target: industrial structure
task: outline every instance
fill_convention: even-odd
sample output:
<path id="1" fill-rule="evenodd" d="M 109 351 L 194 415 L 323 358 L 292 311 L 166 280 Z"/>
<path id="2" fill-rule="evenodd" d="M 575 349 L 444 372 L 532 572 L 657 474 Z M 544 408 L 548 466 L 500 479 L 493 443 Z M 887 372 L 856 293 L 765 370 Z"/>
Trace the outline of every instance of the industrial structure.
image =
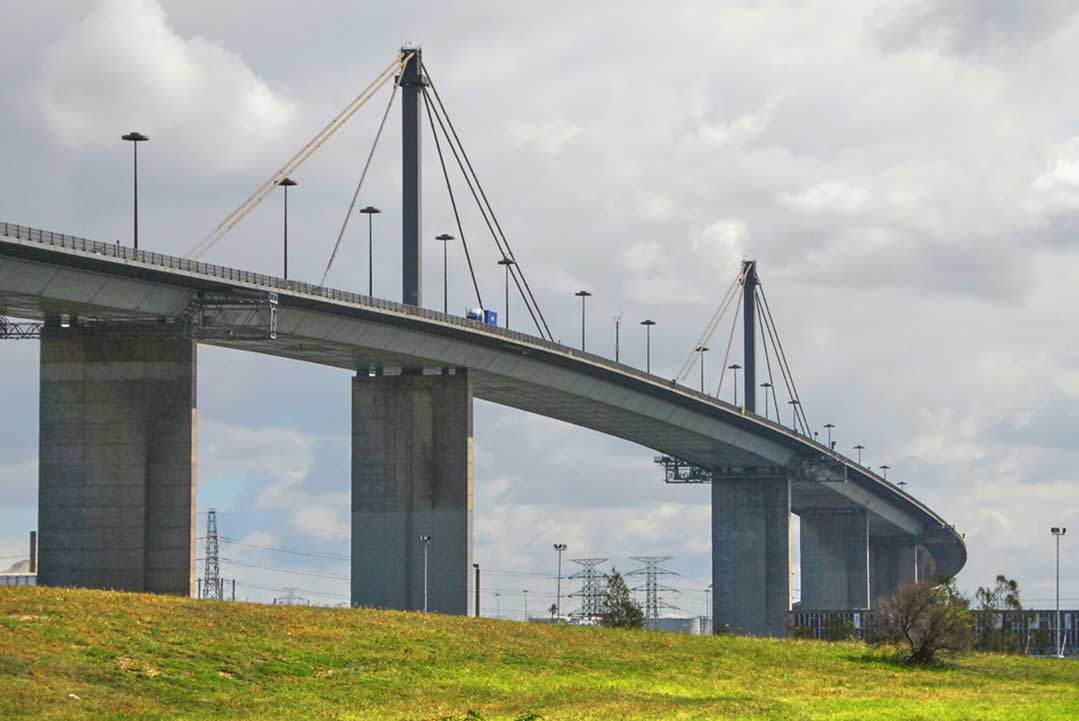
<path id="1" fill-rule="evenodd" d="M 0 228 L 0 336 L 40 339 L 40 583 L 191 595 L 194 577 L 197 345 L 215 345 L 351 370 L 352 412 L 352 605 L 406 609 L 423 609 L 427 585 L 431 611 L 466 615 L 472 590 L 473 397 L 598 430 L 661 452 L 668 480 L 712 483 L 713 615 L 717 629 L 760 635 L 785 635 L 790 605 L 790 519 L 792 511 L 803 517 L 802 608 L 869 608 L 909 579 L 957 573 L 967 559 L 963 539 L 939 515 L 876 473 L 813 439 L 791 378 L 779 367 L 790 396 L 792 428 L 779 422 L 779 400 L 771 393 L 776 419 L 757 413 L 757 327 L 768 315 L 757 304 L 757 264 L 748 262 L 735 282 L 744 311 L 743 402 L 733 404 L 669 379 L 555 342 L 416 48 L 406 48 L 370 88 L 391 86 L 403 96 L 403 303 L 7 223 Z M 420 140 L 425 108 L 439 157 L 456 159 L 506 265 L 506 272 L 536 330 L 534 335 L 426 308 L 422 306 Z M 191 252 L 200 257 L 325 139 L 317 137 Z M 594 590 L 582 598 L 582 614 L 594 614 Z M 430 570 L 424 574 L 426 537 L 430 539 Z M 778 363 L 783 348 L 772 340 Z"/>

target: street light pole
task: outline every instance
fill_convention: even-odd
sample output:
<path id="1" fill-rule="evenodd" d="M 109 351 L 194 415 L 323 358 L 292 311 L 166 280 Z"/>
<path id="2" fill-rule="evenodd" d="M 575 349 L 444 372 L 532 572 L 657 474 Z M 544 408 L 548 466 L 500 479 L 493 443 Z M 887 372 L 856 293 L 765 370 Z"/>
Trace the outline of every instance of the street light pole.
<path id="1" fill-rule="evenodd" d="M 1056 649 L 1058 658 L 1063 658 L 1062 635 L 1060 605 L 1060 538 L 1066 534 L 1066 528 L 1060 527 L 1054 527 L 1050 530 L 1056 541 Z"/>
<path id="2" fill-rule="evenodd" d="M 711 635 L 712 631 L 711 625 L 712 615 L 712 608 L 711 599 L 712 585 L 711 584 L 705 589 L 706 601 L 706 608 L 705 617 L 708 623 L 708 634 Z"/>
<path id="3" fill-rule="evenodd" d="M 368 215 L 369 221 L 369 289 L 368 296 L 373 298 L 373 215 L 381 213 L 381 210 L 372 206 L 366 206 L 358 212 Z"/>
<path id="4" fill-rule="evenodd" d="M 448 315 L 448 242 L 456 238 L 452 235 L 444 233 L 436 236 L 436 240 L 443 242 L 444 248 L 444 313 Z"/>
<path id="5" fill-rule="evenodd" d="M 704 354 L 710 350 L 707 346 L 699 346 L 695 349 L 698 353 L 700 358 L 700 385 L 702 394 L 705 393 L 705 358 Z"/>
<path id="6" fill-rule="evenodd" d="M 278 185 L 284 188 L 284 235 L 283 239 L 284 243 L 283 254 L 283 276 L 286 281 L 288 278 L 288 189 L 299 184 L 287 177 L 279 181 Z"/>
<path id="7" fill-rule="evenodd" d="M 509 287 L 510 267 L 516 264 L 514 260 L 507 257 L 498 261 L 499 265 L 504 266 L 505 270 L 505 305 L 504 309 L 505 321 L 504 327 L 508 329 L 509 327 Z"/>
<path id="8" fill-rule="evenodd" d="M 524 598 L 524 621 L 528 623 L 528 590 L 524 588 L 523 592 Z"/>
<path id="9" fill-rule="evenodd" d="M 887 481 L 887 472 L 890 468 L 890 466 L 885 464 L 880 466 L 881 469 L 883 474 L 883 478 Z"/>
<path id="10" fill-rule="evenodd" d="M 556 602 L 556 614 L 559 620 L 561 619 L 560 606 L 560 587 L 561 581 L 562 553 L 567 549 L 567 545 L 563 543 L 556 543 L 553 547 L 556 551 L 558 555 L 558 570 L 557 579 Z"/>
<path id="11" fill-rule="evenodd" d="M 862 462 L 862 452 L 865 447 L 860 444 L 854 446 L 854 448 L 857 452 L 857 461 L 861 466 Z"/>
<path id="12" fill-rule="evenodd" d="M 429 535 L 419 535 L 418 540 L 424 544 L 424 581 L 423 585 L 424 597 L 424 613 L 428 612 L 428 578 L 429 556 L 429 544 L 432 537 Z"/>
<path id="13" fill-rule="evenodd" d="M 727 367 L 734 371 L 734 405 L 738 407 L 738 371 L 743 367 L 738 364 L 733 364 Z"/>
<path id="14" fill-rule="evenodd" d="M 475 587 L 474 591 L 475 597 L 475 617 L 479 618 L 481 614 L 481 604 L 480 581 L 480 567 L 478 563 L 472 563 L 475 574 Z"/>
<path id="15" fill-rule="evenodd" d="M 765 400 L 766 420 L 770 419 L 769 418 L 769 392 L 773 385 L 769 382 L 764 382 L 759 385 L 764 388 L 765 396 Z"/>
<path id="16" fill-rule="evenodd" d="M 585 290 L 582 290 L 575 293 L 576 296 L 581 298 L 582 320 L 581 333 L 581 350 L 585 352 L 585 299 L 593 294 Z"/>
<path id="17" fill-rule="evenodd" d="M 792 406 L 793 415 L 792 422 L 792 427 L 797 433 L 798 419 L 797 412 L 797 408 L 800 403 L 800 401 L 796 399 L 793 399 L 787 402 Z"/>
<path id="18" fill-rule="evenodd" d="M 649 319 L 641 321 L 641 325 L 646 326 L 646 372 L 650 373 L 650 330 L 656 323 Z"/>
<path id="19" fill-rule="evenodd" d="M 823 426 L 827 429 L 828 446 L 830 450 L 832 447 L 832 431 L 836 426 L 831 423 L 827 423 Z"/>
<path id="20" fill-rule="evenodd" d="M 134 216 L 133 239 L 134 249 L 138 250 L 138 181 L 137 148 L 139 142 L 145 142 L 149 140 L 148 136 L 138 132 L 132 131 L 122 136 L 122 140 L 128 141 L 132 142 L 134 158 L 133 188 L 134 194 Z"/>

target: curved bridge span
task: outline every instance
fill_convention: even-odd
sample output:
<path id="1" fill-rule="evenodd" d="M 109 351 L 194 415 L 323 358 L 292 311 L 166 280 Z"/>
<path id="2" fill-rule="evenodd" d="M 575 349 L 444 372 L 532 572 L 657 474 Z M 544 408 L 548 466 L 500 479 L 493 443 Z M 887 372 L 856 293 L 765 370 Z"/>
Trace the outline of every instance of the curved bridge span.
<path id="1" fill-rule="evenodd" d="M 520 333 L 418 307 L 0 222 L 0 315 L 41 322 L 40 582 L 190 594 L 194 569 L 195 344 L 205 343 L 352 370 L 353 434 L 352 505 L 352 599 L 355 604 L 401 608 L 423 608 L 423 535 L 440 539 L 430 546 L 430 609 L 465 614 L 471 601 L 472 397 L 570 422 L 643 445 L 708 470 L 712 478 L 715 623 L 743 633 L 783 635 L 790 603 L 790 512 L 802 520 L 802 609 L 868 608 L 908 579 L 958 573 L 967 558 L 962 539 L 938 514 L 860 464 L 792 430 L 707 395 L 608 359 Z"/>

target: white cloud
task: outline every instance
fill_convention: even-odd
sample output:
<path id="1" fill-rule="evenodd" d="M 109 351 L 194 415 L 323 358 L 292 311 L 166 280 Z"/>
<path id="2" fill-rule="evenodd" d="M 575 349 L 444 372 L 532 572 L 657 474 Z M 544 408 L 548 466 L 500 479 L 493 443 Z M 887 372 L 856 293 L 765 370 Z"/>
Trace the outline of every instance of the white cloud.
<path id="1" fill-rule="evenodd" d="M 552 155 L 561 152 L 575 139 L 580 135 L 581 129 L 576 126 L 552 122 L 543 124 L 529 123 L 515 123 L 509 127 L 509 135 L 520 145 L 522 150 L 537 150 L 544 154 Z"/>
<path id="2" fill-rule="evenodd" d="M 153 152 L 168 157 L 172 164 L 183 163 L 190 172 L 206 175 L 246 170 L 280 139 L 296 113 L 292 105 L 252 71 L 239 56 L 203 38 L 182 38 L 170 25 L 162 6 L 155 0 L 100 0 L 84 19 L 68 28 L 44 53 L 32 96 L 49 130 L 62 143 L 77 151 L 115 147 L 122 132 L 132 129 L 147 133 L 155 144 Z"/>
<path id="3" fill-rule="evenodd" d="M 854 214 L 865 208 L 869 197 L 869 192 L 863 188 L 844 182 L 826 182 L 792 193 L 782 193 L 779 198 L 780 203 L 797 212 L 810 213 Z"/>
<path id="4" fill-rule="evenodd" d="M 749 239 L 749 232 L 745 223 L 736 219 L 722 219 L 711 223 L 690 237 L 690 247 L 697 261 L 709 268 L 722 272 L 728 272 L 733 276 L 742 260 L 746 257 L 746 249 Z"/>
<path id="5" fill-rule="evenodd" d="M 290 524 L 295 528 L 306 534 L 316 538 L 329 539 L 346 539 L 350 538 L 351 529 L 348 521 L 343 512 L 327 506 L 313 505 L 306 499 L 298 499 L 307 506 L 297 509 L 290 519 Z"/>
<path id="6" fill-rule="evenodd" d="M 1030 188 L 1029 206 L 1034 210 L 1049 213 L 1079 210 L 1079 136 L 1052 148 L 1045 170 L 1034 179 Z"/>

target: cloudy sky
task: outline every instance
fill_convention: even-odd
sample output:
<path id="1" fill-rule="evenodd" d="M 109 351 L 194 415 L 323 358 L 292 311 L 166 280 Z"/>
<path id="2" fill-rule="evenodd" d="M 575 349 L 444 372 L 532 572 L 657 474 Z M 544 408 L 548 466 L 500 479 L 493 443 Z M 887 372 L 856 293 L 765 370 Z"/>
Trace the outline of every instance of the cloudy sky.
<path id="1" fill-rule="evenodd" d="M 182 256 L 360 90 L 407 43 L 418 43 L 557 338 L 579 333 L 575 290 L 590 289 L 590 348 L 613 353 L 613 316 L 624 313 L 623 358 L 644 364 L 639 319 L 654 317 L 653 369 L 674 376 L 743 258 L 757 258 L 811 424 L 835 423 L 840 450 L 864 443 L 867 464 L 881 465 L 966 534 L 971 559 L 960 581 L 969 590 L 1007 572 L 1042 607 L 1053 597 L 1050 525 L 1079 526 L 1079 349 L 1074 341 L 1079 309 L 1079 34 L 1078 3 L 1066 1 L 928 0 L 922 2 L 418 3 L 114 0 L 81 3 L 0 1 L 7 32 L 1 50 L 0 219 L 109 241 L 130 239 L 130 149 L 118 136 L 134 128 L 152 137 L 140 152 L 141 241 L 145 247 Z M 290 586 L 320 604 L 348 598 L 349 376 L 344 372 L 203 347 L 199 352 L 199 508 L 219 508 L 222 534 L 249 544 L 223 548 L 242 597 L 268 599 Z M 607 556 L 622 570 L 634 567 L 629 555 L 670 554 L 682 609 L 700 611 L 709 574 L 708 489 L 663 486 L 649 450 L 541 418 L 476 402 L 476 559 L 489 570 L 484 612 L 521 613 L 526 587 L 532 609 L 551 603 L 554 541 L 570 544 L 568 557 Z M 290 200 L 291 276 L 318 281 L 373 137 L 385 96 L 379 96 L 300 170 Z M 11 341 L 1 345 L 0 566 L 20 555 L 36 517 L 37 344 Z M 376 295 L 400 298 L 399 131 L 393 114 L 361 199 L 384 209 L 376 224 Z M 203 259 L 279 274 L 280 200 L 272 196 Z M 493 299 L 502 293 L 496 252 L 471 207 L 464 217 L 483 290 Z M 360 291 L 366 279 L 366 237 L 355 225 L 327 283 Z M 431 144 L 427 144 L 424 234 L 454 230 Z M 1062 596 L 1079 606 L 1079 553 L 1066 538 Z M 426 260 L 428 306 L 440 304 L 440 248 L 432 240 Z M 450 309 L 471 303 L 459 255 L 451 258 Z M 322 555 L 322 559 L 252 548 L 270 545 Z"/>

